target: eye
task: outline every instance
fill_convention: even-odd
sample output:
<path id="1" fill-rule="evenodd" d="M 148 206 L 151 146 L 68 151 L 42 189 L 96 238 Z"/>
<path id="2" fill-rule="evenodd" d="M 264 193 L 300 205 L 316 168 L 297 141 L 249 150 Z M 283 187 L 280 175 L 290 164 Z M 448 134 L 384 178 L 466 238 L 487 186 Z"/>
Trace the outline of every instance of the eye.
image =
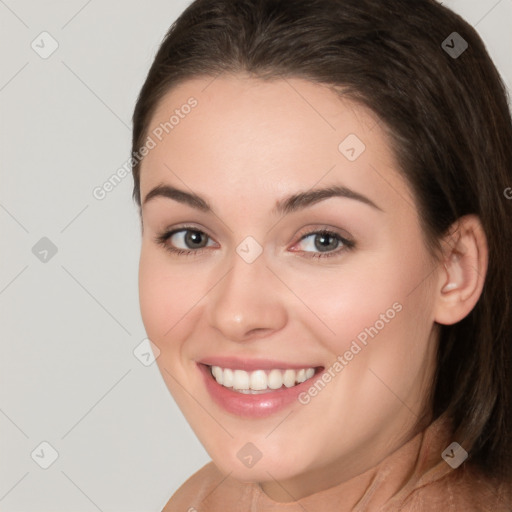
<path id="1" fill-rule="evenodd" d="M 339 233 L 325 229 L 315 231 L 309 232 L 302 236 L 299 243 L 303 242 L 304 251 L 311 254 L 305 257 L 323 258 L 324 257 L 330 257 L 338 255 L 342 252 L 353 249 L 356 243 L 343 237 Z M 310 252 L 313 250 L 319 252 Z"/>
<path id="2" fill-rule="evenodd" d="M 293 248 L 293 252 L 304 252 L 308 258 L 322 258 L 335 256 L 339 254 L 355 247 L 355 242 L 344 237 L 334 231 L 323 229 L 322 230 L 310 231 L 302 235 L 300 240 L 296 245 L 303 243 L 304 249 L 297 251 Z M 202 231 L 194 227 L 180 227 L 180 228 L 165 232 L 155 238 L 155 241 L 171 253 L 178 255 L 191 256 L 201 254 L 208 245 L 209 236 Z"/>
<path id="3" fill-rule="evenodd" d="M 181 228 L 166 232 L 156 237 L 156 242 L 161 245 L 163 245 L 169 252 L 180 255 L 189 255 L 202 253 L 202 249 L 207 247 L 206 243 L 209 238 L 207 234 L 197 228 L 187 227 L 181 227 Z"/>

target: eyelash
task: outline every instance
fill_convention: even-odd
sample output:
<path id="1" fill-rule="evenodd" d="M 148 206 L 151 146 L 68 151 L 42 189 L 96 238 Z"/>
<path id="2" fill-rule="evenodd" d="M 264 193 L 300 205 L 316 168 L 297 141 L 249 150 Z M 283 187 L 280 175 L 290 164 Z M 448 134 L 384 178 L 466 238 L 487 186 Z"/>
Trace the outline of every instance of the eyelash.
<path id="1" fill-rule="evenodd" d="M 352 250 L 356 247 L 356 243 L 343 237 L 337 232 L 326 229 L 321 229 L 303 233 L 297 243 L 314 234 L 319 234 L 332 236 L 342 243 L 344 248 L 324 253 L 313 253 L 306 251 L 301 251 L 306 253 L 308 258 L 318 258 L 316 259 L 338 256 L 342 253 Z M 156 243 L 163 246 L 168 251 L 178 256 L 196 256 L 204 252 L 204 248 L 193 250 L 178 249 L 171 246 L 166 241 L 175 234 L 184 231 L 188 231 L 201 233 L 209 238 L 207 234 L 193 226 L 182 226 L 182 227 L 157 235 L 155 239 Z"/>

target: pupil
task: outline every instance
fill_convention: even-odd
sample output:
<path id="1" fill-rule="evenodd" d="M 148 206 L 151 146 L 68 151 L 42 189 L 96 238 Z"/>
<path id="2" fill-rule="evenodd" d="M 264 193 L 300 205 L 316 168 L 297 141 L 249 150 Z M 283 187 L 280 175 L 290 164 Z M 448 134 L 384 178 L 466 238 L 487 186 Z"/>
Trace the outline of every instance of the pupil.
<path id="1" fill-rule="evenodd" d="M 201 233 L 197 231 L 190 231 L 186 236 L 186 242 L 191 244 L 192 245 L 197 244 L 201 244 Z"/>
<path id="2" fill-rule="evenodd" d="M 328 240 L 331 239 L 334 241 L 334 246 L 336 243 L 336 238 L 327 233 L 325 233 L 317 236 L 317 240 L 319 239 L 322 241 L 318 244 L 315 244 L 317 249 L 323 249 L 328 248 L 330 247 L 328 246 L 333 244 L 329 244 Z M 334 248 L 336 247 L 331 247 Z"/>

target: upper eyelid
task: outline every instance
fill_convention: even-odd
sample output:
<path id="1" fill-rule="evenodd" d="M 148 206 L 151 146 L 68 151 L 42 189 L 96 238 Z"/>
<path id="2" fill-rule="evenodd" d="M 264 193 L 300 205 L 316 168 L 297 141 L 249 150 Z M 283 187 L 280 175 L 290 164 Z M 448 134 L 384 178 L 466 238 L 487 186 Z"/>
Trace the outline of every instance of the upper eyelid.
<path id="1" fill-rule="evenodd" d="M 165 235 L 169 238 L 174 235 L 181 232 L 186 231 L 196 231 L 205 234 L 209 239 L 213 240 L 215 238 L 208 233 L 208 232 L 203 229 L 198 228 L 194 226 L 181 226 L 183 227 L 179 227 L 166 230 L 163 231 L 163 235 Z"/>

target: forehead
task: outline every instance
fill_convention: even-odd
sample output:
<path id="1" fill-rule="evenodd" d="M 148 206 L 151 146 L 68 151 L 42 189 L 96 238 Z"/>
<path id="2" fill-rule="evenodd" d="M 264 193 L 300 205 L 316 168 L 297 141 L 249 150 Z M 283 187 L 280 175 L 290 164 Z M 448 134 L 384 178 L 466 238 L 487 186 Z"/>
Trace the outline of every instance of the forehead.
<path id="1" fill-rule="evenodd" d="M 141 165 L 141 196 L 143 200 L 150 189 L 161 183 L 170 183 L 183 188 L 184 184 L 215 203 L 214 195 L 224 195 L 225 199 L 241 198 L 261 200 L 260 192 L 269 195 L 269 202 L 292 190 L 339 183 L 379 200 L 380 204 L 401 202 L 405 208 L 414 203 L 410 189 L 400 175 L 388 138 L 375 114 L 364 107 L 340 96 L 326 86 L 295 78 L 277 79 L 269 81 L 238 75 L 213 78 L 207 77 L 185 81 L 167 93 L 157 106 L 146 133 L 155 145 L 144 158 Z"/>

